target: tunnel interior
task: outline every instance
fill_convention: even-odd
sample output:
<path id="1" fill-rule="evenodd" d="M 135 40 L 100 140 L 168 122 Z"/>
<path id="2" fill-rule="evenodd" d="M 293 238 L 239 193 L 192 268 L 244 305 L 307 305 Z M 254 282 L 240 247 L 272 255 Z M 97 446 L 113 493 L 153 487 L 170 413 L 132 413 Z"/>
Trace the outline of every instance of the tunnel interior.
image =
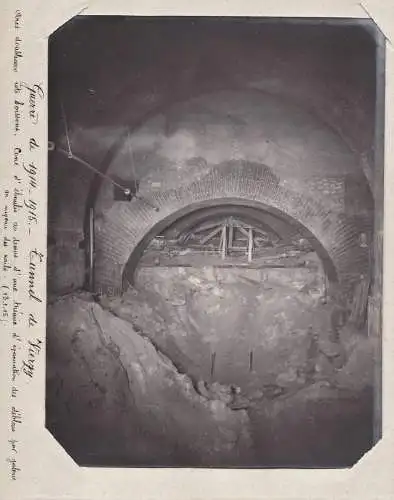
<path id="1" fill-rule="evenodd" d="M 195 211 L 176 220 L 149 242 L 138 263 L 134 280 L 135 288 L 148 298 L 152 308 L 175 326 L 178 333 L 170 336 L 179 354 L 177 362 L 192 379 L 240 386 L 245 393 L 253 392 L 260 386 L 286 378 L 286 367 L 292 358 L 290 376 L 304 384 L 307 375 L 311 328 L 318 329 L 319 308 L 327 299 L 328 278 L 321 260 L 311 244 L 292 224 L 261 210 L 252 209 L 242 206 L 216 205 Z M 143 325 L 145 317 L 141 315 L 138 324 Z"/>
<path id="2" fill-rule="evenodd" d="M 375 115 L 377 43 L 371 24 L 328 23 L 203 19 L 76 18 L 50 37 L 50 136 L 53 146 L 48 155 L 48 207 L 46 427 L 79 465 L 130 467 L 350 467 L 379 440 L 379 366 L 381 290 L 381 200 L 376 191 L 379 165 L 376 158 Z"/>

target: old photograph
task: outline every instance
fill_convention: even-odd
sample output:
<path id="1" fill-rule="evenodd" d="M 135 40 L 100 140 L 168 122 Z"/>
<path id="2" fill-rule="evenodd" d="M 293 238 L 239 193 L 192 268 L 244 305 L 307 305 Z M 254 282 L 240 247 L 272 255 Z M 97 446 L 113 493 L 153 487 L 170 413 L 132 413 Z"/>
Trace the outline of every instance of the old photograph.
<path id="1" fill-rule="evenodd" d="M 48 172 L 46 368 L 46 428 L 79 466 L 99 467 L 341 468 L 354 466 L 381 438 L 381 339 L 383 219 L 384 71 L 384 41 L 372 19 L 94 16 L 76 16 L 49 36 L 48 95 Z"/>

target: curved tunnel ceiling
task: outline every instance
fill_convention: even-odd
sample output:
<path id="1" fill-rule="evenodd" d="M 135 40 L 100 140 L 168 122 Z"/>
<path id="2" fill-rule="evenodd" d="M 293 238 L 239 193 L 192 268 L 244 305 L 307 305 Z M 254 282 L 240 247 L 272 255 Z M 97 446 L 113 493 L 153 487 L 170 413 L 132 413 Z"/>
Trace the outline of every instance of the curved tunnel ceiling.
<path id="1" fill-rule="evenodd" d="M 315 111 L 323 119 L 345 137 L 355 151 L 361 154 L 371 149 L 373 139 L 374 95 L 374 79 L 367 76 L 375 73 L 375 43 L 367 21 L 349 29 L 348 22 L 336 20 L 336 26 L 308 21 L 284 19 L 278 25 L 275 20 L 265 19 L 244 24 L 234 19 L 207 19 L 113 18 L 108 22 L 100 18 L 82 16 L 67 23 L 52 35 L 50 41 L 50 80 L 57 92 L 51 95 L 50 118 L 55 124 L 56 114 L 60 112 L 58 95 L 67 95 L 65 106 L 70 123 L 85 130 L 96 127 L 106 127 L 108 132 L 115 127 L 128 123 L 133 128 L 156 109 L 178 100 L 224 88 L 252 88 L 274 93 Z M 108 152 L 108 139 L 105 143 L 109 156 L 99 160 L 104 168 L 113 152 Z M 55 130 L 62 134 L 65 130 L 60 122 Z M 77 139 L 75 147 L 85 148 Z M 92 148 L 88 153 L 94 155 Z"/>
<path id="2" fill-rule="evenodd" d="M 236 91 L 222 91 L 204 95 L 168 107 L 149 119 L 131 134 L 125 134 L 123 144 L 109 166 L 106 173 L 126 179 L 136 177 L 141 181 L 141 189 L 150 189 L 150 184 L 160 182 L 160 189 L 179 187 L 180 175 L 186 175 L 190 181 L 190 175 L 201 176 L 202 167 L 219 164 L 226 161 L 243 159 L 269 166 L 279 177 L 295 179 L 310 176 L 340 176 L 351 174 L 363 178 L 363 172 L 355 156 L 337 133 L 311 113 L 280 97 L 261 91 L 240 90 Z M 165 172 L 165 178 L 161 178 L 160 171 Z"/>
<path id="3" fill-rule="evenodd" d="M 231 265 L 249 265 L 253 267 L 258 267 L 265 264 L 260 257 L 270 257 L 275 268 L 275 261 L 280 267 L 285 264 L 286 254 L 309 252 L 316 251 L 322 263 L 328 280 L 335 283 L 337 279 L 335 268 L 327 253 L 312 234 L 298 225 L 296 221 L 279 217 L 260 208 L 234 204 L 225 204 L 222 199 L 223 204 L 219 204 L 215 201 L 203 208 L 190 209 L 186 214 L 175 214 L 153 228 L 139 244 L 128 261 L 125 271 L 127 281 L 132 284 L 137 267 L 141 264 L 154 263 L 157 259 L 156 266 L 160 263 L 160 253 L 156 251 L 163 246 L 170 248 L 174 247 L 175 251 L 188 249 L 193 252 L 198 251 L 207 251 L 216 254 L 220 254 L 224 227 L 226 232 L 227 243 L 225 253 L 221 256 Z M 243 253 L 247 256 L 248 236 L 247 232 L 249 228 L 253 230 L 250 234 L 253 240 L 250 259 L 242 257 Z M 180 259 L 192 265 L 197 265 L 200 260 L 197 255 L 197 260 L 192 257 Z M 258 242 L 259 236 L 263 237 L 263 241 Z M 230 225 L 232 228 L 230 238 Z M 279 263 L 280 258 L 285 259 Z"/>
<path id="4" fill-rule="evenodd" d="M 313 237 L 333 265 L 331 276 L 338 276 L 340 282 L 353 282 L 368 268 L 368 255 L 358 244 L 358 237 L 363 228 L 346 215 L 349 203 L 346 188 L 349 178 L 361 189 L 352 193 L 353 198 L 363 206 L 367 206 L 367 182 L 354 156 L 336 133 L 308 112 L 268 94 L 257 92 L 220 92 L 182 103 L 151 119 L 130 137 L 111 165 L 108 174 L 129 183 L 138 178 L 140 199 L 128 203 L 114 201 L 113 186 L 103 181 L 95 207 L 98 219 L 96 273 L 98 286 L 120 287 L 121 279 L 127 262 L 135 262 L 141 243 L 150 232 L 175 215 L 190 210 L 195 204 L 229 203 L 232 198 L 238 204 L 268 209 L 295 222 Z M 363 213 L 367 234 L 370 214 Z M 113 242 L 117 239 L 121 247 L 114 249 Z M 112 267 L 109 278 L 106 266 Z M 153 210 L 152 205 L 158 207 L 159 213 Z"/>
<path id="5" fill-rule="evenodd" d="M 299 234 L 296 228 L 290 225 L 286 222 L 266 212 L 253 208 L 228 205 L 222 206 L 218 205 L 195 211 L 180 218 L 162 232 L 165 238 L 173 238 L 178 239 L 189 232 L 193 231 L 196 227 L 209 221 L 231 216 L 235 218 L 240 217 L 244 220 L 262 230 L 265 230 L 274 234 L 282 240 L 288 241 L 292 238 Z"/>
<path id="6" fill-rule="evenodd" d="M 237 88 L 184 97 L 183 93 L 174 101 L 166 101 L 150 110 L 145 117 L 132 127 L 126 124 L 118 127 L 84 129 L 80 137 L 77 132 L 76 141 L 83 149 L 91 150 L 106 143 L 107 151 L 103 158 L 99 169 L 112 177 L 125 180 L 138 178 L 164 189 L 171 186 L 172 175 L 177 188 L 179 177 L 179 163 L 183 162 L 184 173 L 201 175 L 201 164 L 242 158 L 282 169 L 282 176 L 288 176 L 294 180 L 297 175 L 327 175 L 331 177 L 338 175 L 353 175 L 370 191 L 371 174 L 365 170 L 367 165 L 349 147 L 337 130 L 312 112 L 297 105 L 290 98 L 258 89 Z M 96 205 L 103 187 L 103 179 L 97 175 L 93 180 L 87 199 L 85 221 L 87 227 L 89 208 Z M 165 179 L 153 180 L 161 166 L 165 169 Z M 305 168 L 305 164 L 312 166 L 313 172 Z M 278 154 L 282 157 L 278 162 Z"/>

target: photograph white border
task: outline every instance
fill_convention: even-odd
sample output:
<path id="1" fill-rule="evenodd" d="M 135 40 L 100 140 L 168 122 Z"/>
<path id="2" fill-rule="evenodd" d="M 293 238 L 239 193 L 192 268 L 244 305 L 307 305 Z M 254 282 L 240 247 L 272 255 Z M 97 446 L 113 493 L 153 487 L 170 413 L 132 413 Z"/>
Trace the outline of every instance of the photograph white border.
<path id="1" fill-rule="evenodd" d="M 36 0 L 7 1 L 2 6 L 0 39 L 2 128 L 1 133 L 1 191 L 13 182 L 13 150 L 16 139 L 13 132 L 14 81 L 18 79 L 43 85 L 46 97 L 41 103 L 40 123 L 34 130 L 38 143 L 45 145 L 34 155 L 39 169 L 39 185 L 36 192 L 39 202 L 37 213 L 40 223 L 26 242 L 23 275 L 28 275 L 28 251 L 34 247 L 46 253 L 47 132 L 47 99 L 48 37 L 57 28 L 75 15 L 147 15 L 311 17 L 373 18 L 386 38 L 385 182 L 384 284 L 383 335 L 383 439 L 352 468 L 343 470 L 281 470 L 203 469 L 85 468 L 77 466 L 45 428 L 45 352 L 40 353 L 34 379 L 21 384 L 18 404 L 22 412 L 22 421 L 19 425 L 16 480 L 12 480 L 9 457 L 10 421 L 11 353 L 11 331 L 1 331 L 3 345 L 0 351 L 1 421 L 0 429 L 2 457 L 0 497 L 6 499 L 51 499 L 93 500 L 100 499 L 215 499 L 341 499 L 356 498 L 373 500 L 394 498 L 393 464 L 394 402 L 389 396 L 393 394 L 394 376 L 393 364 L 394 350 L 393 325 L 394 267 L 390 256 L 394 255 L 394 239 L 389 223 L 394 219 L 394 199 L 390 195 L 394 186 L 393 159 L 394 83 L 394 7 L 392 0 L 377 0 L 359 3 L 340 0 L 328 0 L 321 3 L 305 0 L 213 1 L 188 2 L 184 0 L 160 1 L 96 1 L 88 2 L 59 0 L 55 3 Z M 45 338 L 45 301 L 30 304 L 27 285 L 20 292 L 20 301 L 27 306 L 23 314 L 32 313 L 40 317 L 38 336 Z M 13 69 L 15 42 L 14 20 L 17 9 L 22 13 L 23 27 L 21 31 L 23 57 L 19 61 L 19 71 L 17 77 Z M 34 285 L 44 299 L 46 291 L 45 267 Z M 33 130 L 30 124 L 21 131 L 20 139 L 27 145 Z"/>

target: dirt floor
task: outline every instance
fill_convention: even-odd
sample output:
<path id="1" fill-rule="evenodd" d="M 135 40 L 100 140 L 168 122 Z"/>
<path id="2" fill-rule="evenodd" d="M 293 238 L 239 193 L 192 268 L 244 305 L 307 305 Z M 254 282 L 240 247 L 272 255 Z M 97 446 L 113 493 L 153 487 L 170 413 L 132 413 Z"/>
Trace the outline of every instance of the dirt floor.
<path id="1" fill-rule="evenodd" d="M 304 384 L 308 375 L 311 353 L 314 348 L 314 334 L 319 331 L 319 340 L 323 339 L 330 326 L 330 306 L 322 306 L 321 299 L 324 294 L 323 275 L 305 268 L 271 269 L 225 269 L 209 266 L 203 267 L 141 267 L 138 273 L 137 285 L 123 297 L 121 302 L 111 301 L 112 311 L 137 325 L 191 376 L 196 379 L 240 386 L 245 394 L 258 389 L 261 384 Z M 341 345 L 331 345 L 331 349 L 341 352 Z"/>
<path id="2" fill-rule="evenodd" d="M 348 326 L 341 327 L 339 337 L 332 336 L 332 306 L 321 303 L 321 284 L 315 274 L 297 270 L 285 273 L 250 270 L 223 272 L 207 268 L 203 271 L 146 268 L 139 273 L 137 287 L 128 291 L 122 298 L 94 297 L 84 293 L 59 298 L 48 306 L 47 351 L 47 426 L 77 462 L 87 465 L 142 466 L 335 467 L 352 466 L 373 444 L 373 414 L 374 344 L 363 333 Z"/>

